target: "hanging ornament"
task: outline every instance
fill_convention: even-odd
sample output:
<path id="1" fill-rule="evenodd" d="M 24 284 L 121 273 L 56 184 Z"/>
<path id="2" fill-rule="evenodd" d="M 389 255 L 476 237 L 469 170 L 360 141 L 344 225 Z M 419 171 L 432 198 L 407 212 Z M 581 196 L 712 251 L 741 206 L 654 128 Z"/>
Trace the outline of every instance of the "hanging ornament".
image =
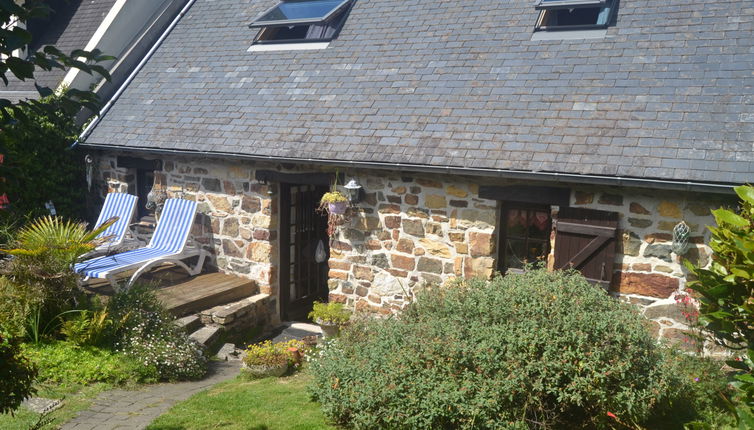
<path id="1" fill-rule="evenodd" d="M 91 191 L 93 179 L 93 158 L 91 155 L 87 154 L 84 160 L 86 164 L 86 179 L 88 190 L 89 191 Z"/>
<path id="2" fill-rule="evenodd" d="M 690 228 L 684 221 L 680 221 L 673 229 L 673 239 L 671 247 L 672 251 L 678 255 L 682 255 L 688 250 L 689 244 L 689 240 Z"/>

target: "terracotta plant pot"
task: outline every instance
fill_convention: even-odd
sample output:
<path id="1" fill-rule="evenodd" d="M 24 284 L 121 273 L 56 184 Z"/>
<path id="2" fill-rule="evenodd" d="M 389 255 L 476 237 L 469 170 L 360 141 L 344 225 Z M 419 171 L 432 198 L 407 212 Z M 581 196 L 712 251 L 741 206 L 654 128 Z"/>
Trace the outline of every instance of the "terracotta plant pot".
<path id="1" fill-rule="evenodd" d="M 328 203 L 328 209 L 329 213 L 339 215 L 344 214 L 347 208 L 347 202 L 343 201 L 343 202 Z"/>
<path id="2" fill-rule="evenodd" d="M 287 351 L 291 354 L 294 366 L 295 365 L 300 365 L 302 361 L 303 356 L 302 352 L 299 348 L 295 347 L 289 347 L 288 346 Z"/>
<path id="3" fill-rule="evenodd" d="M 339 333 L 340 325 L 324 321 L 317 319 L 316 323 L 322 328 L 323 338 L 328 339 L 337 337 Z"/>
<path id="4" fill-rule="evenodd" d="M 288 369 L 288 363 L 276 366 L 268 365 L 248 365 L 242 362 L 241 373 L 246 376 L 252 379 L 259 379 L 267 377 L 279 377 L 286 373 Z"/>

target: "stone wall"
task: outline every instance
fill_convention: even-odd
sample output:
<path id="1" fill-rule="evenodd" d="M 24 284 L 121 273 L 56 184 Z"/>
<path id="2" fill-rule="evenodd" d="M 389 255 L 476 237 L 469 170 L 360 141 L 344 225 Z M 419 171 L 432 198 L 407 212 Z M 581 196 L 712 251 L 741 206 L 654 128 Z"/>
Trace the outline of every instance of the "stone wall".
<path id="1" fill-rule="evenodd" d="M 331 300 L 347 303 L 359 310 L 388 313 L 398 310 L 411 301 L 415 290 L 429 284 L 440 284 L 454 277 L 490 276 L 495 268 L 495 227 L 497 223 L 497 202 L 478 198 L 478 185 L 468 181 L 455 180 L 444 181 L 437 178 L 374 174 L 357 176 L 356 180 L 364 186 L 366 197 L 351 215 L 350 220 L 343 224 L 331 242 L 330 275 Z"/>
<path id="2" fill-rule="evenodd" d="M 687 297 L 686 284 L 687 271 L 682 264 L 682 258 L 705 268 L 711 261 L 712 250 L 707 245 L 711 233 L 705 226 L 715 224 L 710 211 L 727 202 L 725 198 L 698 194 L 581 187 L 572 192 L 571 204 L 575 206 L 616 212 L 620 214 L 618 249 L 611 291 L 642 308 L 646 317 L 652 321 L 653 330 L 661 337 L 669 339 L 686 348 L 695 348 L 693 339 L 688 333 L 690 319 L 694 320 L 695 308 Z M 689 250 L 680 257 L 671 250 L 673 227 L 683 219 L 690 228 Z"/>
<path id="3" fill-rule="evenodd" d="M 364 200 L 350 210 L 349 215 L 330 242 L 329 278 L 330 300 L 346 303 L 357 310 L 388 314 L 399 310 L 412 300 L 416 291 L 429 284 L 441 284 L 455 277 L 490 276 L 496 269 L 499 202 L 478 197 L 479 184 L 511 185 L 515 182 L 457 176 L 393 174 L 382 171 L 361 171 L 354 177 L 365 189 Z M 679 256 L 671 252 L 672 228 L 683 219 L 691 229 L 691 246 L 683 257 L 703 266 L 710 262 L 709 234 L 705 226 L 714 222 L 709 210 L 724 203 L 721 199 L 697 194 L 674 193 L 618 188 L 574 186 L 571 193 L 571 206 L 618 212 L 620 217 L 612 292 L 641 307 L 659 335 L 680 341 L 686 338 L 687 312 L 675 300 L 685 292 L 686 273 Z M 167 186 L 168 195 L 198 200 L 200 215 L 193 233 L 197 241 L 214 255 L 212 262 L 221 271 L 255 279 L 262 292 L 276 299 L 278 295 L 276 268 L 278 258 L 277 205 L 274 186 L 254 181 L 254 169 L 276 167 L 237 161 L 212 161 L 176 158 L 165 162 L 158 179 Z M 133 170 L 115 168 L 115 157 L 103 156 L 98 165 L 108 190 L 125 191 L 133 186 Z M 315 166 L 297 171 L 322 170 Z"/>
<path id="4" fill-rule="evenodd" d="M 190 238 L 212 253 L 212 257 L 208 264 L 223 272 L 254 279 L 262 293 L 277 297 L 276 271 L 277 255 L 277 201 L 271 186 L 254 181 L 254 168 L 249 164 L 238 162 L 225 162 L 180 158 L 164 160 L 162 172 L 158 172 L 155 181 L 165 185 L 168 196 L 198 201 L 198 215 Z M 102 197 L 110 191 L 128 192 L 135 194 L 135 173 L 133 169 L 117 168 L 115 155 L 98 156 L 98 169 L 104 185 L 101 190 Z"/>

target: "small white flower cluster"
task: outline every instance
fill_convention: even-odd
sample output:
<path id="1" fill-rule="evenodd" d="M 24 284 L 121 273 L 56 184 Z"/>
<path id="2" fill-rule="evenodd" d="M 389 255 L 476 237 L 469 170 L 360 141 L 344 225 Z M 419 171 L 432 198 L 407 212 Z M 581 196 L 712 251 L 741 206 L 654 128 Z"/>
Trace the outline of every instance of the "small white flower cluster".
<path id="1" fill-rule="evenodd" d="M 191 340 L 183 333 L 173 328 L 157 314 L 145 314 L 143 319 L 129 329 L 123 341 L 115 346 L 120 350 L 133 357 L 147 368 L 152 369 L 157 378 L 163 380 L 184 380 L 201 378 L 206 373 L 208 360 L 200 346 Z"/>

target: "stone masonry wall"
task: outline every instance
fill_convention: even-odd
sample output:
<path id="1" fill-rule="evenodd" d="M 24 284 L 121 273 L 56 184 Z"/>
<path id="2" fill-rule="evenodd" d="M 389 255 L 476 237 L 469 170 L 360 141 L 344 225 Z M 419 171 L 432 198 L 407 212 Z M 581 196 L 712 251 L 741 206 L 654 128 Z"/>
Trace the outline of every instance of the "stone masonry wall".
<path id="1" fill-rule="evenodd" d="M 704 267 L 710 265 L 712 252 L 708 245 L 710 233 L 706 225 L 715 225 L 710 211 L 726 203 L 726 198 L 690 193 L 626 190 L 581 187 L 574 190 L 571 197 L 572 206 L 618 212 L 620 216 L 618 244 L 615 269 L 611 291 L 642 308 L 645 316 L 652 321 L 653 330 L 661 337 L 669 339 L 688 349 L 696 348 L 693 339 L 688 335 L 690 315 L 696 311 L 687 298 L 686 283 L 687 271 L 682 264 L 682 258 Z M 683 219 L 690 228 L 689 250 L 681 256 L 671 251 L 673 227 Z"/>
<path id="2" fill-rule="evenodd" d="M 471 277 L 477 276 L 490 277 L 495 267 L 495 228 L 497 221 L 497 202 L 478 198 L 478 185 L 468 181 L 453 180 L 444 181 L 437 177 L 419 177 L 374 174 L 360 175 L 355 179 L 364 186 L 366 197 L 358 206 L 350 220 L 340 227 L 337 236 L 331 241 L 330 278 L 331 300 L 342 302 L 361 310 L 383 313 L 395 312 L 410 302 L 416 289 L 428 284 L 440 284 L 451 278 L 462 276 Z"/>
<path id="3" fill-rule="evenodd" d="M 429 284 L 441 284 L 455 277 L 491 276 L 496 267 L 499 202 L 479 198 L 479 184 L 510 185 L 514 182 L 455 176 L 392 174 L 381 171 L 362 171 L 354 177 L 364 188 L 364 200 L 350 210 L 348 218 L 330 241 L 329 277 L 330 299 L 345 303 L 357 310 L 388 314 L 399 310 L 412 300 L 416 291 Z M 714 222 L 709 210 L 724 204 L 723 199 L 703 195 L 600 187 L 573 186 L 571 196 L 571 206 L 618 212 L 620 217 L 612 292 L 642 308 L 658 335 L 687 344 L 687 304 L 679 303 L 685 291 L 687 274 L 679 256 L 671 252 L 672 228 L 684 219 L 691 229 L 690 248 L 682 257 L 702 266 L 710 263 L 709 233 L 705 226 Z M 177 158 L 165 162 L 159 180 L 167 186 L 168 195 L 198 200 L 200 214 L 192 236 L 215 256 L 211 262 L 221 271 L 255 279 L 262 292 L 278 298 L 276 268 L 278 256 L 277 203 L 274 184 L 266 185 L 254 181 L 254 168 L 271 168 L 237 161 L 220 162 Z M 99 170 L 109 190 L 126 191 L 133 186 L 133 172 L 115 167 L 115 156 L 100 157 Z M 557 207 L 553 207 L 553 214 L 557 219 Z"/>
<path id="4" fill-rule="evenodd" d="M 272 192 L 271 186 L 254 181 L 254 167 L 238 162 L 221 162 L 198 159 L 174 158 L 163 162 L 163 171 L 157 173 L 155 181 L 165 185 L 169 197 L 178 197 L 198 201 L 198 214 L 190 238 L 212 253 L 212 258 L 207 264 L 225 272 L 253 279 L 260 288 L 260 292 L 277 297 L 276 269 L 277 257 L 277 199 Z M 115 155 L 105 155 L 98 158 L 99 176 L 105 185 L 101 191 L 103 197 L 108 191 L 130 192 L 135 194 L 134 170 L 117 167 Z"/>

